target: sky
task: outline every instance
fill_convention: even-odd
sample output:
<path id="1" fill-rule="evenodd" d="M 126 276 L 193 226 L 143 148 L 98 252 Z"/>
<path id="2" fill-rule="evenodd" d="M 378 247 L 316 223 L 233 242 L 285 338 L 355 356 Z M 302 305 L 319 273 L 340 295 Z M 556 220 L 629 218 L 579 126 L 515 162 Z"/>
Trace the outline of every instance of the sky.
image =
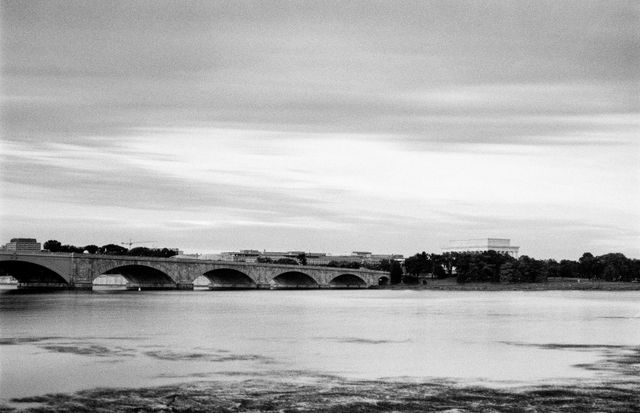
<path id="1" fill-rule="evenodd" d="M 240 249 L 394 253 L 438 252 L 449 240 L 491 237 L 510 238 L 522 253 L 539 258 L 578 258 L 585 250 L 597 255 L 615 251 L 640 259 L 640 5 L 634 1 L 188 1 L 0 1 L 0 181 L 0 243 L 19 236 L 79 245 L 134 242 L 150 247 L 178 247 L 187 252 L 231 251 Z"/>

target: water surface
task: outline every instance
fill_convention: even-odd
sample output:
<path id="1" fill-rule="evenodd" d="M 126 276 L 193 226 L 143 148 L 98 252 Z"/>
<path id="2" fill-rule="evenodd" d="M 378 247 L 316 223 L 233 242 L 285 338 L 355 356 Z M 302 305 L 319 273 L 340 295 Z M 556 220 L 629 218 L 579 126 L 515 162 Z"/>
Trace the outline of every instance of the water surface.
<path id="1" fill-rule="evenodd" d="M 211 379 L 229 381 L 250 377 L 278 377 L 294 381 L 307 375 L 331 375 L 348 379 L 425 380 L 452 380 L 494 386 L 509 386 L 558 382 L 611 380 L 629 373 L 610 360 L 638 350 L 640 343 L 640 292 L 566 291 L 521 292 L 473 292 L 362 290 L 318 291 L 204 291 L 58 293 L 44 294 L 0 294 L 0 399 L 104 387 L 145 387 Z"/>

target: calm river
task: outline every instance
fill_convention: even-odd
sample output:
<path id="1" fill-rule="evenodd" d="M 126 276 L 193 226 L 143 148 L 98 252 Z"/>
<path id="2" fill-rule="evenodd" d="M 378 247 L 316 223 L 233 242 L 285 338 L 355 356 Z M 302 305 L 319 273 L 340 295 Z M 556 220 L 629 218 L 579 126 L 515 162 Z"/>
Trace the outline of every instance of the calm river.
<path id="1" fill-rule="evenodd" d="M 285 377 L 292 381 L 309 374 L 327 374 L 352 379 L 415 380 L 447 379 L 496 387 L 557 382 L 591 382 L 621 375 L 610 358 L 636 349 L 640 342 L 640 291 L 602 292 L 557 291 L 533 292 L 465 292 L 389 290 L 310 291 L 203 291 L 58 293 L 44 294 L 13 294 L 0 291 L 0 399 L 104 387 L 145 387 L 206 380 L 236 380 L 240 377 Z"/>

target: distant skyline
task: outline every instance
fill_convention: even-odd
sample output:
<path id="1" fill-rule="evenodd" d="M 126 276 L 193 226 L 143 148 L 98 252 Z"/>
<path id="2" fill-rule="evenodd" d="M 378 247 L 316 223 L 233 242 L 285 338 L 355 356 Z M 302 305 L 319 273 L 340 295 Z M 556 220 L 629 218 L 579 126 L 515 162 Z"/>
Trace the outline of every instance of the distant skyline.
<path id="1" fill-rule="evenodd" d="M 82 245 L 154 240 L 158 247 L 179 247 L 187 252 L 229 251 L 242 249 L 297 250 L 342 253 L 359 250 L 410 255 L 420 251 L 438 252 L 449 240 L 493 237 L 510 238 L 524 256 L 577 259 L 585 250 L 597 255 L 615 251 L 640 259 L 640 51 L 639 36 L 640 6 L 635 1 L 312 1 L 308 2 L 24 1 L 0 0 L 1 141 L 0 146 L 0 244 L 18 236 Z"/>

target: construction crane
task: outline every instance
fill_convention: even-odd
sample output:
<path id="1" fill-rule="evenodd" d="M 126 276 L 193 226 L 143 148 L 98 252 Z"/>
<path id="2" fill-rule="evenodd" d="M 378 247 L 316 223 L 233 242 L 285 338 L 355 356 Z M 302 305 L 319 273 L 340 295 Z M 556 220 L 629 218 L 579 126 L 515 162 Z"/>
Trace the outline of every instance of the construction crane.
<path id="1" fill-rule="evenodd" d="M 155 241 L 132 241 L 130 238 L 129 242 L 121 242 L 121 245 L 128 245 L 128 248 L 131 249 L 131 246 L 135 244 L 139 244 L 150 243 L 157 242 Z"/>

